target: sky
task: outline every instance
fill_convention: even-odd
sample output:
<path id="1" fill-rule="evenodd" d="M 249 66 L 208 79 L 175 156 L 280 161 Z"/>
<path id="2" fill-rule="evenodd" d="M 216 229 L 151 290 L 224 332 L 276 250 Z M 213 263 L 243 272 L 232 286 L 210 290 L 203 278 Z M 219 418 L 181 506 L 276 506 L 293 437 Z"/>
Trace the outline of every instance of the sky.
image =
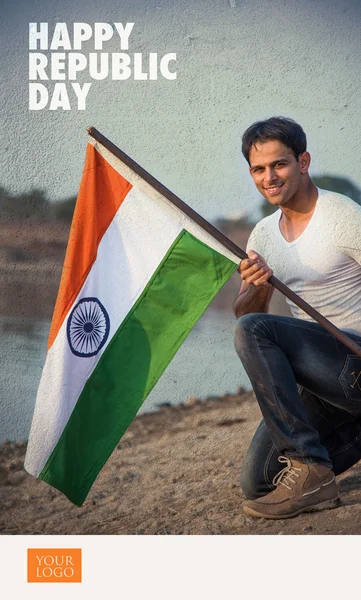
<path id="1" fill-rule="evenodd" d="M 345 176 L 361 187 L 360 159 L 361 141 L 360 46 L 361 3 L 357 0 L 190 0 L 97 0 L 56 0 L 15 0 L 1 7 L 1 27 L 2 83 L 0 92 L 1 158 L 0 185 L 14 193 L 41 187 L 53 201 L 65 198 L 77 193 L 84 162 L 88 125 L 95 127 L 206 218 L 245 212 L 256 219 L 260 200 L 241 153 L 241 134 L 253 121 L 280 114 L 292 117 L 300 122 L 306 132 L 312 157 L 311 173 Z M 114 81 L 110 78 L 94 81 L 85 71 L 77 81 L 91 83 L 84 110 L 78 110 L 71 82 L 66 82 L 72 109 L 49 110 L 50 99 L 45 109 L 29 111 L 29 23 L 48 22 L 50 40 L 57 22 L 66 22 L 71 37 L 74 22 L 97 23 L 134 22 L 127 54 L 142 53 L 145 63 L 150 52 L 159 54 L 176 53 L 176 79 Z M 103 52 L 120 52 L 119 38 L 104 43 Z M 95 51 L 92 38 L 80 51 L 86 56 Z M 51 98 L 56 81 L 40 81 L 47 88 Z"/>

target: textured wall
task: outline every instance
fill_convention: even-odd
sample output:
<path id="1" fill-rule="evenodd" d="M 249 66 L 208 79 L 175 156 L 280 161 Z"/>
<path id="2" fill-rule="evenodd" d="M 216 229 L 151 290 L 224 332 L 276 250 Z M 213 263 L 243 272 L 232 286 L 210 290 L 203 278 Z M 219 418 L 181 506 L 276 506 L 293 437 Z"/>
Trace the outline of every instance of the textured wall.
<path id="1" fill-rule="evenodd" d="M 82 168 L 87 125 L 95 126 L 208 218 L 239 209 L 255 212 L 259 195 L 254 191 L 240 153 L 240 137 L 244 129 L 256 119 L 277 114 L 285 114 L 299 120 L 307 132 L 313 159 L 313 172 L 341 174 L 361 185 L 359 164 L 361 131 L 359 82 L 361 3 L 357 0 L 152 0 L 54 1 L 14 0 L 3 8 L 2 56 L 5 79 L 1 91 L 0 114 L 2 125 L 1 166 L 0 184 L 17 191 L 35 186 L 46 188 L 52 197 L 58 199 L 76 192 Z M 129 52 L 177 52 L 177 81 L 94 81 L 88 96 L 86 111 L 27 112 L 28 66 L 28 22 L 49 21 L 50 30 L 57 21 L 66 21 L 70 27 L 74 21 L 96 22 L 135 21 Z M 117 51 L 115 42 L 108 51 Z"/>

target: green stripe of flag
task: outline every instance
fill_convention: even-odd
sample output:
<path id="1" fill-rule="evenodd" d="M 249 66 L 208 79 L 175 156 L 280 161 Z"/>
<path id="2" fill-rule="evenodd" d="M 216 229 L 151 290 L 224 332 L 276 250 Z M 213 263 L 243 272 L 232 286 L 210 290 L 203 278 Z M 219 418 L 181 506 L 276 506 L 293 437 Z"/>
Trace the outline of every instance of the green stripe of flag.
<path id="1" fill-rule="evenodd" d="M 237 265 L 183 230 L 174 242 L 145 289 L 115 334 L 84 387 L 70 418 L 58 443 L 39 476 L 43 480 L 62 491 L 74 503 L 80 507 L 99 472 L 133 419 L 140 407 L 195 324 L 220 289 L 236 269 Z"/>

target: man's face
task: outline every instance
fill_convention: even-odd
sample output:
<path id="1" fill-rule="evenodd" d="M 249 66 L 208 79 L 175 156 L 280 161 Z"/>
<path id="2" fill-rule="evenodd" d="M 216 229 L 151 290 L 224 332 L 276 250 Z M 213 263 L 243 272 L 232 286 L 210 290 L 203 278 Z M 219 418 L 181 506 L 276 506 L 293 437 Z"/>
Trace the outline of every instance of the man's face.
<path id="1" fill-rule="evenodd" d="M 303 174 L 307 173 L 310 160 L 310 155 L 306 152 L 300 155 L 298 161 L 295 157 L 291 149 L 286 146 L 278 140 L 273 140 L 252 146 L 249 155 L 250 167 L 249 171 L 259 192 L 272 204 L 276 206 L 281 206 L 286 204 L 300 189 Z"/>

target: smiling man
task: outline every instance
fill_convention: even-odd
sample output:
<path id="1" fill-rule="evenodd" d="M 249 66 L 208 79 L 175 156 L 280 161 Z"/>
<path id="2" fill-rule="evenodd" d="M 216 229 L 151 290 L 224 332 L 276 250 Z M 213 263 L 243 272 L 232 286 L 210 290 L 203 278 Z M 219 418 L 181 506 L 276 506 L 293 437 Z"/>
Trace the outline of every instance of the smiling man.
<path id="1" fill-rule="evenodd" d="M 241 261 L 240 270 L 242 285 L 234 307 L 238 319 L 235 337 L 236 350 L 251 381 L 263 418 L 255 434 L 242 467 L 241 486 L 248 500 L 244 504 L 244 511 L 251 516 L 278 519 L 292 517 L 304 511 L 332 507 L 340 502 L 335 476 L 349 468 L 361 458 L 361 358 L 351 355 L 351 351 L 291 302 L 292 318 L 267 314 L 273 289 L 268 280 L 273 273 L 287 285 L 338 327 L 346 331 L 361 346 L 361 207 L 346 196 L 316 188 L 309 175 L 310 156 L 306 148 L 306 136 L 300 125 L 286 117 L 275 117 L 252 125 L 244 132 L 242 149 L 257 189 L 278 210 L 258 223 L 252 232 L 247 245 L 248 259 Z"/>

